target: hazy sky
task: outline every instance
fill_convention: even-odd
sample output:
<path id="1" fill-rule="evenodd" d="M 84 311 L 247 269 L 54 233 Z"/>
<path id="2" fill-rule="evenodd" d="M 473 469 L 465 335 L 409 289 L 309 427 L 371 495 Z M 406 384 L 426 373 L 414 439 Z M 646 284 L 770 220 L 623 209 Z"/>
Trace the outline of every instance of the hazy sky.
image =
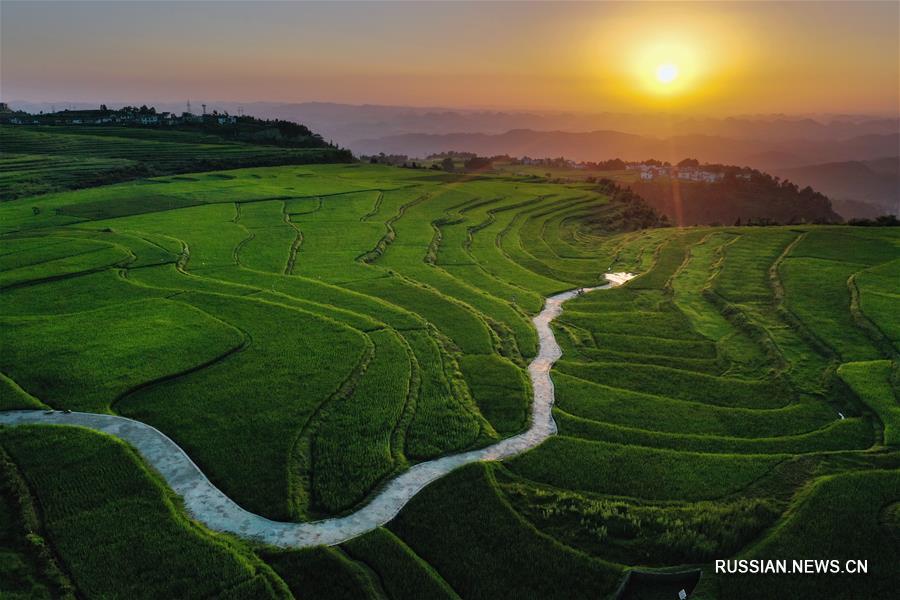
<path id="1" fill-rule="evenodd" d="M 31 2 L 0 0 L 0 95 L 4 101 L 122 101 L 146 103 L 165 100 L 300 101 L 636 112 L 658 111 L 707 114 L 853 112 L 897 114 L 900 101 L 900 2 L 883 2 L 541 3 L 233 2 Z M 678 77 L 668 85 L 656 80 L 656 70 L 665 63 L 677 66 Z"/>

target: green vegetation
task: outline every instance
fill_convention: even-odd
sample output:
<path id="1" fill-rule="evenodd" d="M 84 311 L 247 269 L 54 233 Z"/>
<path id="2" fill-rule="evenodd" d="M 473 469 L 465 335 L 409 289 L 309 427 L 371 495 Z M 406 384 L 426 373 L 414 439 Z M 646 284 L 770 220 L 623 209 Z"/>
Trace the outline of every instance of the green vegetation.
<path id="1" fill-rule="evenodd" d="M 112 403 L 135 386 L 162 379 L 214 361 L 239 349 L 244 339 L 238 330 L 189 305 L 162 299 L 151 299 L 65 315 L 5 318 L 0 322 L 10 346 L 0 359 L 0 369 L 50 406 L 94 412 L 108 412 Z"/>
<path id="2" fill-rule="evenodd" d="M 707 576 L 712 559 L 748 556 L 815 558 L 815 541 L 848 539 L 852 557 L 872 560 L 895 532 L 898 512 L 898 390 L 900 235 L 896 228 L 795 226 L 633 230 L 655 213 L 615 188 L 583 183 L 548 183 L 503 173 L 472 177 L 364 164 L 281 166 L 160 176 L 70 191 L 83 182 L 54 179 L 66 161 L 141 161 L 158 155 L 160 173 L 209 168 L 187 159 L 208 152 L 226 162 L 250 146 L 190 132 L 57 131 L 0 129 L 14 155 L 65 157 L 10 163 L 34 166 L 37 183 L 0 207 L 0 407 L 69 409 L 120 414 L 151 424 L 179 443 L 217 486 L 248 510 L 279 520 L 304 520 L 348 513 L 371 497 L 389 478 L 422 460 L 479 447 L 523 431 L 530 421 L 531 385 L 525 368 L 538 349 L 531 320 L 549 293 L 602 283 L 606 270 L 641 273 L 625 286 L 572 299 L 552 326 L 565 355 L 553 369 L 559 436 L 501 465 L 471 465 L 433 484 L 416 496 L 388 526 L 337 547 L 297 551 L 255 547 L 207 532 L 192 522 L 131 450 L 107 437 L 59 428 L 14 428 L 0 432 L 7 453 L 0 507 L 0 555 L 9 566 L 2 593 L 94 597 L 202 595 L 228 597 L 596 597 L 613 592 L 627 568 L 706 568 L 699 592 L 722 599 L 771 593 L 768 582 Z M 866 597 L 877 596 L 894 577 L 881 565 L 861 585 Z M 820 584 L 807 578 L 790 588 L 792 597 L 818 597 Z M 841 497 L 862 507 L 860 514 L 846 513 Z M 307 152 L 266 145 L 264 152 Z"/>
<path id="3" fill-rule="evenodd" d="M 297 598 L 314 598 L 331 599 L 362 598 L 374 600 L 383 598 L 369 570 L 348 558 L 345 553 L 325 547 L 309 549 L 284 551 L 267 550 L 260 553 L 261 557 L 283 580 Z"/>
<path id="4" fill-rule="evenodd" d="M 73 428 L 31 426 L 0 431 L 0 443 L 20 471 L 40 515 L 41 525 L 46 531 L 47 545 L 56 556 L 61 568 L 70 575 L 77 590 L 86 597 L 154 598 L 193 595 L 216 595 L 222 597 L 288 597 L 283 585 L 260 560 L 236 542 L 205 531 L 181 515 L 171 494 L 124 443 L 110 437 Z"/>
<path id="5" fill-rule="evenodd" d="M 821 598 L 825 596 L 844 598 L 870 598 L 891 597 L 900 581 L 896 566 L 900 558 L 896 541 L 896 523 L 892 527 L 886 520 L 886 510 L 897 501 L 900 490 L 900 475 L 896 469 L 891 471 L 875 471 L 843 474 L 820 479 L 800 495 L 795 509 L 766 537 L 739 556 L 743 558 L 786 559 L 818 559 L 837 560 L 843 569 L 846 560 L 867 560 L 867 575 L 834 574 L 821 575 L 729 576 L 720 578 L 720 596 L 730 598 L 751 598 L 781 596 L 804 599 Z"/>
<path id="6" fill-rule="evenodd" d="M 407 454 L 413 458 L 427 458 L 462 448 L 473 444 L 484 423 L 479 418 L 462 379 L 454 367 L 453 358 L 444 348 L 442 344 L 422 331 L 405 334 L 416 358 L 419 376 L 419 392 L 415 405 L 415 411 L 406 433 Z"/>
<path id="7" fill-rule="evenodd" d="M 35 507 L 33 498 L 21 474 L 5 452 L 0 447 L 0 591 L 4 598 L 23 599 L 74 598 L 74 590 L 69 580 L 61 570 L 53 553 L 43 536 L 44 532 Z"/>
<path id="8" fill-rule="evenodd" d="M 864 403 L 876 413 L 883 426 L 883 440 L 885 445 L 894 446 L 900 445 L 900 404 L 897 397 L 897 389 L 892 383 L 896 381 L 896 363 L 881 361 L 854 363 L 844 363 L 838 370 L 838 374 L 853 390 Z"/>
<path id="9" fill-rule="evenodd" d="M 364 334 L 323 317 L 269 301 L 213 294 L 184 293 L 176 297 L 243 330 L 250 341 L 242 351 L 231 353 L 201 368 L 134 389 L 115 405 L 122 414 L 149 423 L 167 433 L 202 467 L 211 480 L 250 509 L 282 520 L 302 514 L 308 509 L 309 495 L 307 480 L 310 457 L 297 440 L 298 435 L 308 441 L 310 420 L 325 403 L 341 394 L 343 385 L 359 367 L 367 347 Z"/>
<path id="10" fill-rule="evenodd" d="M 692 372 L 688 370 L 646 365 L 630 365 L 627 370 L 614 363 L 604 363 L 596 362 L 589 365 L 561 361 L 557 366 L 561 372 L 585 380 L 648 394 L 667 395 L 674 399 L 693 400 L 714 406 L 740 408 L 777 408 L 786 404 L 790 397 L 777 382 L 744 380 Z M 696 390 L 704 390 L 699 395 Z"/>
<path id="11" fill-rule="evenodd" d="M 352 393 L 325 406 L 319 418 L 320 425 L 312 441 L 313 462 L 312 466 L 314 501 L 328 512 L 335 512 L 353 506 L 379 481 L 394 470 L 402 466 L 402 429 L 396 429 L 406 406 L 396 399 L 410 396 L 410 356 L 400 337 L 388 331 L 379 331 L 370 335 L 375 345 L 374 356 L 367 366 L 364 376 Z M 348 483 L 347 473 L 356 475 Z"/>
<path id="12" fill-rule="evenodd" d="M 345 551 L 363 561 L 376 571 L 389 597 L 398 600 L 427 598 L 432 599 L 445 598 L 450 599 L 459 597 L 431 566 L 414 553 L 403 541 L 386 529 L 378 529 L 344 544 Z"/>
<path id="13" fill-rule="evenodd" d="M 480 411 L 499 434 L 506 436 L 525 428 L 530 419 L 531 392 L 530 385 L 523 373 L 507 360 L 498 356 L 464 356 L 459 360 L 460 367 Z"/>
<path id="14" fill-rule="evenodd" d="M 594 597 L 598 590 L 610 589 L 619 575 L 617 568 L 562 545 L 528 525 L 500 495 L 489 466 L 471 465 L 431 485 L 411 501 L 389 528 L 438 571 L 462 598 L 524 597 L 529 598 L 555 598 Z"/>
<path id="15" fill-rule="evenodd" d="M 782 457 L 767 455 L 739 455 L 697 454 L 619 445 L 560 437 L 550 439 L 537 449 L 510 461 L 509 466 L 512 471 L 534 481 L 549 484 L 559 488 L 595 492 L 604 492 L 617 496 L 626 496 L 656 500 L 669 500 L 682 499 L 693 500 L 717 498 L 737 491 L 766 474 Z"/>
<path id="16" fill-rule="evenodd" d="M 770 525 L 780 513 L 779 507 L 770 501 L 759 499 L 747 500 L 743 499 L 725 503 L 700 502 L 688 505 L 671 506 L 641 505 L 612 500 L 591 498 L 575 493 L 514 483 L 501 486 L 510 502 L 538 528 L 550 532 L 574 547 L 596 554 L 606 554 L 625 564 L 648 563 L 664 565 L 703 562 L 732 554 Z"/>
<path id="17" fill-rule="evenodd" d="M 0 410 L 24 409 L 47 408 L 44 404 L 28 393 L 23 390 L 17 383 L 1 373 L 0 374 Z"/>
<path id="18" fill-rule="evenodd" d="M 282 148 L 260 145 L 251 137 L 246 137 L 246 142 L 232 141 L 199 132 L 162 131 L 154 129 L 131 127 L 23 126 L 0 125 L 0 146 L 3 150 L 0 166 L 0 200 L 31 196 L 60 190 L 82 188 L 156 175 L 255 166 L 335 162 L 349 159 L 348 154 L 321 141 L 304 148 Z"/>

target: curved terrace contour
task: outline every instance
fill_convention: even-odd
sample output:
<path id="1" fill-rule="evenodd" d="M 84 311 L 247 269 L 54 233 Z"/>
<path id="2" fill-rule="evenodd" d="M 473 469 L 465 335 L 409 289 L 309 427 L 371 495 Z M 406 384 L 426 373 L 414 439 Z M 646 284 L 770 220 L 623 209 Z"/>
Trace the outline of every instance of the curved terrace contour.
<path id="1" fill-rule="evenodd" d="M 427 485 L 463 465 L 479 461 L 507 459 L 532 449 L 558 431 L 552 413 L 555 392 L 549 372 L 562 353 L 549 324 L 562 313 L 562 304 L 582 292 L 605 289 L 624 283 L 635 276 L 628 273 L 610 273 L 605 276 L 608 283 L 602 286 L 568 291 L 547 298 L 543 310 L 532 319 L 539 338 L 539 352 L 528 367 L 533 389 L 532 418 L 529 430 L 484 448 L 445 456 L 417 464 L 388 482 L 366 505 L 349 515 L 304 523 L 274 521 L 245 510 L 212 484 L 190 457 L 170 438 L 152 426 L 120 416 L 87 413 L 34 410 L 28 411 L 8 411 L 0 413 L 0 425 L 43 424 L 80 426 L 115 436 L 131 444 L 149 464 L 157 470 L 176 493 L 183 497 L 185 507 L 192 516 L 212 529 L 233 534 L 275 546 L 296 548 L 339 544 L 370 531 L 392 520 L 410 499 Z"/>

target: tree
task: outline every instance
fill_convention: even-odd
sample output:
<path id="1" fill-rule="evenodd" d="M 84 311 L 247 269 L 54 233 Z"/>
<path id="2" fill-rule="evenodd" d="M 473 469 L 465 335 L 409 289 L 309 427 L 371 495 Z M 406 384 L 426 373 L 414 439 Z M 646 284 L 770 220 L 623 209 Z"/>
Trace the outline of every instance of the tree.
<path id="1" fill-rule="evenodd" d="M 441 162 L 441 167 L 444 171 L 449 172 L 453 172 L 455 169 L 455 164 L 452 158 L 446 156 Z"/>
<path id="2" fill-rule="evenodd" d="M 683 168 L 686 167 L 692 167 L 696 168 L 700 166 L 699 160 L 692 158 L 686 158 L 677 163 L 677 167 Z"/>
<path id="3" fill-rule="evenodd" d="M 900 222 L 896 215 L 891 214 L 879 216 L 875 220 L 869 219 L 852 219 L 847 222 L 848 225 L 855 226 L 872 227 L 870 226 L 889 227 L 896 227 L 900 226 Z"/>
<path id="4" fill-rule="evenodd" d="M 588 166 L 602 171 L 623 170 L 626 168 L 626 163 L 622 160 L 617 158 L 595 163 L 588 163 Z"/>
<path id="5" fill-rule="evenodd" d="M 477 156 L 466 160 L 464 163 L 464 168 L 467 170 L 482 170 L 491 169 L 493 166 L 491 159 L 484 157 L 477 157 Z"/>

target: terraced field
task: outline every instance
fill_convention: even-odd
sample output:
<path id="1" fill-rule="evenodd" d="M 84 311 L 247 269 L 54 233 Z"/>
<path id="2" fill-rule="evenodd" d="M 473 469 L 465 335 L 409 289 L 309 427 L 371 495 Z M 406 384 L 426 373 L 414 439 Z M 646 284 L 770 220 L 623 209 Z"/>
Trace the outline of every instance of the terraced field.
<path id="1" fill-rule="evenodd" d="M 321 147 L 299 148 L 285 148 L 227 141 L 220 137 L 199 133 L 171 131 L 137 127 L 29 126 L 2 125 L 0 129 L 0 201 L 62 190 L 89 187 L 154 175 L 254 166 L 333 162 L 348 159 L 338 149 L 322 143 Z"/>
<path id="2" fill-rule="evenodd" d="M 601 283 L 608 270 L 641 273 L 625 286 L 572 298 L 551 326 L 564 353 L 553 369 L 559 435 L 512 459 L 467 466 L 424 488 L 387 526 L 337 546 L 290 551 L 211 531 L 192 518 L 133 450 L 109 436 L 72 428 L 37 426 L 1 428 L 0 553 L 11 575 L 0 578 L 2 592 L 91 597 L 177 597 L 189 588 L 187 573 L 202 573 L 210 597 L 432 598 L 673 597 L 685 586 L 698 598 L 787 597 L 880 597 L 900 584 L 900 449 L 898 397 L 900 235 L 895 228 L 803 227 L 626 230 L 625 206 L 591 185 L 532 184 L 511 176 L 451 177 L 424 171 L 355 164 L 259 168 L 172 176 L 29 197 L 0 204 L 0 406 L 2 410 L 52 408 L 124 415 L 156 427 L 182 447 L 217 487 L 247 510 L 277 521 L 302 521 L 354 513 L 397 475 L 428 459 L 490 445 L 528 428 L 533 395 L 526 368 L 539 346 L 531 320 L 551 294 Z M 715 575 L 713 560 L 734 557 L 869 559 L 866 576 L 743 577 Z M 129 539 L 151 539 L 139 555 L 112 546 L 100 556 L 91 552 L 106 538 Z M 616 591 L 631 568 L 682 573 L 667 579 L 634 577 Z M 101 564 L 114 564 L 118 579 L 98 581 Z"/>

